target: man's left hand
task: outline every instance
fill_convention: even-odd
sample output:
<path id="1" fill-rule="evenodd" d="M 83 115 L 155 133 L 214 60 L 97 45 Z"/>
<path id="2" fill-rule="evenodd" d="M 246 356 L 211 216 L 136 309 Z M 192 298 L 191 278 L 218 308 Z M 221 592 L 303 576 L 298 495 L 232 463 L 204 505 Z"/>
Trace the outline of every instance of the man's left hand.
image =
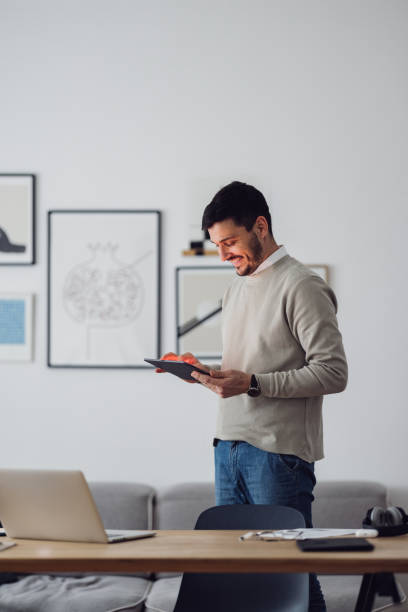
<path id="1" fill-rule="evenodd" d="M 247 392 L 249 388 L 251 379 L 251 375 L 235 370 L 210 370 L 210 375 L 205 375 L 195 371 L 190 375 L 212 391 L 216 393 L 223 398 L 227 398 Z"/>

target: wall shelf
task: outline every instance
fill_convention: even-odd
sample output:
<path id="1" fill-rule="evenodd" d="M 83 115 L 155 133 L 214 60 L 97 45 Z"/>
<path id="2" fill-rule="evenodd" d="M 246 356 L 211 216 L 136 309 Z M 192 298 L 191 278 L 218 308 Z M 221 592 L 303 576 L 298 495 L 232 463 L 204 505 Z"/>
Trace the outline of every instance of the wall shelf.
<path id="1" fill-rule="evenodd" d="M 187 249 L 182 251 L 182 255 L 185 256 L 195 256 L 199 257 L 206 256 L 214 256 L 218 255 L 218 251 L 216 250 L 206 250 L 201 254 L 197 254 L 195 250 L 193 249 Z"/>

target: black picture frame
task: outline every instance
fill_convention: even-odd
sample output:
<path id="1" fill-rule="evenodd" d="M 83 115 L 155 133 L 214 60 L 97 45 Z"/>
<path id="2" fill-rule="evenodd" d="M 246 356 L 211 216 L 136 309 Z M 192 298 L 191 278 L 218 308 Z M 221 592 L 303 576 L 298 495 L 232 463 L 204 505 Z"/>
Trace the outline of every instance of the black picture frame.
<path id="1" fill-rule="evenodd" d="M 151 367 L 144 362 L 144 357 L 155 358 L 161 355 L 161 225 L 161 211 L 148 209 L 61 209 L 48 211 L 48 236 L 47 365 L 51 368 L 146 369 Z M 77 342 L 70 337 L 76 328 L 82 334 Z M 78 263 L 88 250 L 92 257 Z M 72 230 L 78 228 L 77 234 L 72 237 Z M 89 239 L 84 237 L 89 229 Z M 87 348 L 83 352 L 84 341 Z M 104 359 L 104 355 L 114 356 Z M 137 320 L 143 318 L 144 324 Z"/>
<path id="2" fill-rule="evenodd" d="M 36 175 L 31 173 L 0 173 L 0 266 L 13 266 L 34 265 L 36 261 Z M 13 190 L 15 194 L 9 193 Z"/>

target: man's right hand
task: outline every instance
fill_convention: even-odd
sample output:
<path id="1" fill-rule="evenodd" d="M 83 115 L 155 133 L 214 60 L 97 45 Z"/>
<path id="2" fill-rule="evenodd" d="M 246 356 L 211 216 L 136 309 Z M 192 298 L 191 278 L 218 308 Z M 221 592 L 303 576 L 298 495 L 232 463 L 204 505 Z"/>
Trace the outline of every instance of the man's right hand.
<path id="1" fill-rule="evenodd" d="M 183 361 L 192 365 L 196 366 L 201 369 L 208 372 L 210 371 L 210 368 L 201 363 L 192 353 L 188 352 L 181 355 L 178 355 L 172 352 L 164 354 L 161 358 L 161 360 L 179 361 Z M 157 367 L 155 371 L 157 373 L 165 373 L 166 371 Z M 194 383 L 198 381 L 185 381 L 188 382 Z"/>

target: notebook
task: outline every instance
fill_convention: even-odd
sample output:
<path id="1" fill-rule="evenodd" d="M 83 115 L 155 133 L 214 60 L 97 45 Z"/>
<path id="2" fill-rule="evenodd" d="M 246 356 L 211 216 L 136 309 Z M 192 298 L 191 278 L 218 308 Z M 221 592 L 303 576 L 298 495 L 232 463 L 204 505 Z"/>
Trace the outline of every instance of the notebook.
<path id="1" fill-rule="evenodd" d="M 114 543 L 154 536 L 156 532 L 149 530 L 105 530 L 100 515 L 82 471 L 56 470 L 0 469 L 0 520 L 8 537 L 16 538 L 104 543 Z"/>

